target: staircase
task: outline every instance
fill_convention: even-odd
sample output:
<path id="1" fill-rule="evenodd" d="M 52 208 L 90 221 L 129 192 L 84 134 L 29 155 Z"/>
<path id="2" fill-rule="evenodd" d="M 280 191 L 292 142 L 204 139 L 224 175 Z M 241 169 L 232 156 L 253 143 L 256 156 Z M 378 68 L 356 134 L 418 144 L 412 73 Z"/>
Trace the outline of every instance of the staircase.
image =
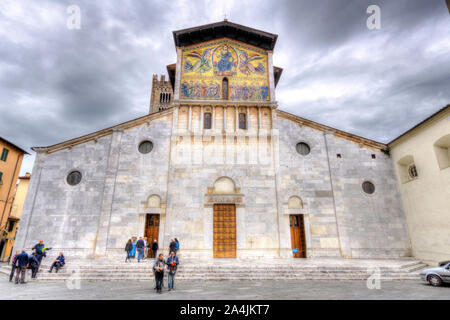
<path id="1" fill-rule="evenodd" d="M 258 260 L 214 259 L 206 261 L 192 260 L 180 261 L 180 265 L 176 276 L 177 280 L 199 280 L 210 281 L 233 280 L 365 280 L 379 270 L 380 280 L 419 280 L 419 270 L 428 266 L 418 261 L 409 259 L 401 260 L 332 259 L 324 258 L 312 258 L 310 259 L 274 259 Z M 102 281 L 150 281 L 154 279 L 152 271 L 153 260 L 145 260 L 140 263 L 136 261 L 128 263 L 110 260 L 78 260 L 70 262 L 57 273 L 48 273 L 49 267 L 49 262 L 43 261 L 37 280 L 32 280 L 29 272 L 27 276 L 27 281 L 62 281 L 69 280 Z M 9 275 L 11 266 L 0 266 L 0 274 Z"/>

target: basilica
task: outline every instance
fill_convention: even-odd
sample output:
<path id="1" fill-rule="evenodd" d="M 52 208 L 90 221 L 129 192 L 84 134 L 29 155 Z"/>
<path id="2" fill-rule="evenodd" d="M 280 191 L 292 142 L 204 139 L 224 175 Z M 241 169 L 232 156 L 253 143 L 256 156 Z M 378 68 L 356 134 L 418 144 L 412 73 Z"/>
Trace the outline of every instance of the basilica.
<path id="1" fill-rule="evenodd" d="M 299 258 L 322 257 L 363 258 L 397 258 L 411 256 L 411 245 L 393 163 L 384 144 L 321 124 L 284 111 L 277 103 L 276 91 L 283 69 L 273 65 L 277 35 L 225 21 L 172 32 L 178 61 L 167 66 L 168 77 L 154 75 L 148 114 L 87 135 L 46 147 L 34 147 L 36 158 L 14 250 L 24 247 L 29 248 L 42 238 L 49 247 L 65 252 L 65 256 L 88 257 L 112 257 L 123 254 L 126 241 L 133 236 L 146 236 L 150 241 L 158 240 L 160 248 L 168 248 L 170 239 L 179 238 L 182 257 L 203 258 Z"/>

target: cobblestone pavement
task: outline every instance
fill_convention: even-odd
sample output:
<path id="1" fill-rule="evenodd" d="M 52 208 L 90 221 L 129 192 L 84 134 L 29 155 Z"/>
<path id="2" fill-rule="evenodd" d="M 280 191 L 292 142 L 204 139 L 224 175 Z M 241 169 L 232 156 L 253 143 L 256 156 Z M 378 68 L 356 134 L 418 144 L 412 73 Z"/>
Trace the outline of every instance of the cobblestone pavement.
<path id="1" fill-rule="evenodd" d="M 162 294 L 156 294 L 153 288 L 153 282 L 136 281 L 120 282 L 81 282 L 80 289 L 69 289 L 65 282 L 53 283 L 40 283 L 32 282 L 16 285 L 7 281 L 6 277 L 0 277 L 0 299 L 113 299 L 198 299 L 202 300 L 215 299 L 231 300 L 236 299 L 375 299 L 450 299 L 450 286 L 435 288 L 419 281 L 401 281 L 381 282 L 381 289 L 368 289 L 365 281 L 266 281 L 180 281 L 176 285 L 176 291 L 169 292 L 165 289 Z"/>

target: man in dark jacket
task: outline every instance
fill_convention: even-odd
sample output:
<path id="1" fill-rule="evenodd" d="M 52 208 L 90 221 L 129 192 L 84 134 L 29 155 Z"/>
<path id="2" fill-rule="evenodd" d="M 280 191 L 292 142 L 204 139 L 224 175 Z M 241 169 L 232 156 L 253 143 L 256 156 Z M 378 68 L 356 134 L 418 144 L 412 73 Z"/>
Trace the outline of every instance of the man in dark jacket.
<path id="1" fill-rule="evenodd" d="M 173 250 L 170 254 L 169 258 L 167 259 L 166 263 L 168 267 L 168 289 L 169 291 L 174 290 L 174 280 L 177 269 L 177 267 L 179 263 L 178 257 L 176 256 L 174 251 Z"/>
<path id="2" fill-rule="evenodd" d="M 12 266 L 10 275 L 9 280 L 11 283 L 14 276 L 15 271 L 17 267 L 17 257 L 20 253 L 20 251 L 16 251 L 16 254 L 12 257 L 11 262 Z"/>
<path id="3" fill-rule="evenodd" d="M 22 249 L 22 252 L 17 256 L 16 261 L 17 265 L 16 267 L 16 271 L 15 284 L 19 284 L 19 278 L 20 276 L 20 281 L 21 283 L 25 283 L 25 279 L 26 269 L 28 266 L 28 262 L 29 258 L 27 252 L 26 254 L 25 249 Z"/>
<path id="4" fill-rule="evenodd" d="M 49 271 L 47 272 L 51 273 L 54 267 L 56 268 L 56 272 L 57 274 L 59 270 L 65 263 L 65 258 L 62 252 L 60 252 L 58 256 L 52 264 Z"/>
<path id="5" fill-rule="evenodd" d="M 153 257 L 155 260 L 157 256 L 157 252 L 159 248 L 158 244 L 156 239 L 155 239 L 152 244 L 152 249 L 151 247 L 152 251 Z"/>
<path id="6" fill-rule="evenodd" d="M 136 244 L 137 252 L 138 250 L 138 263 L 143 257 L 144 250 L 145 246 L 145 243 L 141 236 Z"/>
<path id="7" fill-rule="evenodd" d="M 169 247 L 169 253 L 172 252 L 176 253 L 176 242 L 173 240 L 175 239 L 171 239 L 171 241 Z"/>
<path id="8" fill-rule="evenodd" d="M 164 271 L 166 266 L 166 262 L 164 260 L 163 254 L 159 254 L 158 260 L 157 258 L 156 260 L 153 269 L 155 277 L 155 280 L 157 293 L 162 293 L 163 282 L 164 276 Z"/>
<path id="9" fill-rule="evenodd" d="M 36 253 L 36 257 L 39 263 L 39 267 L 40 266 L 42 259 L 45 254 L 45 251 L 43 250 L 45 246 L 43 242 L 43 240 L 40 240 L 38 244 L 37 244 L 31 249 L 34 250 Z"/>
<path id="10" fill-rule="evenodd" d="M 36 252 L 32 252 L 34 253 L 30 256 L 29 255 L 28 265 L 32 272 L 32 276 L 30 276 L 34 279 L 36 278 L 39 266 L 39 261 L 38 261 Z"/>

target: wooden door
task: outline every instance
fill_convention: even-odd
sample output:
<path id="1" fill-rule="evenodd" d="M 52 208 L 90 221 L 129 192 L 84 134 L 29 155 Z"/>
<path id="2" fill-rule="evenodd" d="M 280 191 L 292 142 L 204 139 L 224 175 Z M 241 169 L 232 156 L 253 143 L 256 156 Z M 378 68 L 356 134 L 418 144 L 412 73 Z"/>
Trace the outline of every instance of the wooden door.
<path id="1" fill-rule="evenodd" d="M 290 222 L 291 244 L 294 258 L 306 258 L 306 246 L 304 226 L 304 220 L 303 215 L 290 215 Z"/>
<path id="2" fill-rule="evenodd" d="M 214 204 L 213 237 L 213 254 L 214 258 L 236 258 L 236 213 L 234 204 Z"/>
<path id="3" fill-rule="evenodd" d="M 153 242 L 153 240 L 157 240 L 157 241 L 159 245 L 159 235 L 160 215 L 158 214 L 147 214 L 146 217 L 146 222 L 145 235 L 147 238 L 148 243 L 150 243 L 150 247 Z M 152 256 L 152 252 L 151 247 L 148 252 L 149 256 Z"/>

